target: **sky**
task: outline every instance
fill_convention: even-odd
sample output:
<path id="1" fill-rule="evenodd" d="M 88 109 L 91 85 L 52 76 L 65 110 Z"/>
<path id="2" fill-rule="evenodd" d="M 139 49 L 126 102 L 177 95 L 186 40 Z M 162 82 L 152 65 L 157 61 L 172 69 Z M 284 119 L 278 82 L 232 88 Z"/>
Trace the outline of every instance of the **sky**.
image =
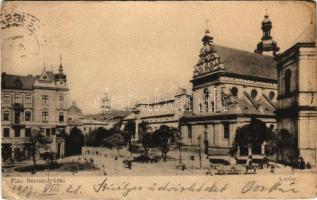
<path id="1" fill-rule="evenodd" d="M 312 3 L 304 2 L 271 1 L 239 2 L 235 1 L 195 2 L 101 2 L 90 1 L 53 2 L 6 2 L 3 7 L 7 13 L 23 13 L 34 29 L 32 33 L 24 26 L 4 28 L 1 32 L 2 51 L 1 56 L 1 70 L 7 73 L 23 75 L 32 74 L 41 74 L 44 68 L 57 71 L 59 65 L 62 61 L 67 78 L 69 89 L 69 102 L 75 101 L 84 113 L 94 113 L 99 112 L 95 100 L 105 92 L 114 97 L 121 97 L 128 100 L 134 94 L 132 101 L 147 96 L 151 97 L 156 93 L 172 95 L 179 87 L 191 88 L 190 82 L 195 64 L 198 59 L 198 51 L 202 47 L 201 40 L 207 27 L 211 31 L 215 44 L 253 52 L 262 35 L 261 24 L 267 9 L 269 16 L 273 23 L 273 28 L 271 34 L 280 47 L 282 52 L 291 46 L 304 29 L 308 27 L 315 15 Z"/>

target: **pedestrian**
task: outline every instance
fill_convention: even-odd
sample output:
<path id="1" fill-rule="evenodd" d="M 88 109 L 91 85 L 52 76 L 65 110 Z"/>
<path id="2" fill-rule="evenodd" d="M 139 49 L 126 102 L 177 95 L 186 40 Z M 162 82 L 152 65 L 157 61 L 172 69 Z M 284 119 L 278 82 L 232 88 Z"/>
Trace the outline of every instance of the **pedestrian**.
<path id="1" fill-rule="evenodd" d="M 253 165 L 252 156 L 249 156 L 246 163 L 246 170 L 245 174 L 248 174 L 248 170 L 251 169 L 252 169 L 252 163 Z M 255 171 L 254 172 L 255 174 Z"/>
<path id="2" fill-rule="evenodd" d="M 209 154 L 209 148 L 208 150 L 209 146 L 209 143 L 207 137 L 205 137 L 204 142 L 205 147 L 204 151 L 205 149 L 206 158 L 208 158 Z"/>
<path id="3" fill-rule="evenodd" d="M 292 158 L 291 163 L 291 170 L 293 174 L 294 172 L 295 166 L 295 162 L 296 164 L 295 158 Z"/>
<path id="4" fill-rule="evenodd" d="M 132 161 L 130 159 L 127 163 L 128 165 L 128 169 L 132 169 Z"/>
<path id="5" fill-rule="evenodd" d="M 263 164 L 265 164 L 268 169 L 269 166 L 269 162 L 267 157 L 265 156 L 263 160 Z"/>
<path id="6" fill-rule="evenodd" d="M 275 163 L 271 165 L 271 174 L 272 172 L 275 176 Z"/>

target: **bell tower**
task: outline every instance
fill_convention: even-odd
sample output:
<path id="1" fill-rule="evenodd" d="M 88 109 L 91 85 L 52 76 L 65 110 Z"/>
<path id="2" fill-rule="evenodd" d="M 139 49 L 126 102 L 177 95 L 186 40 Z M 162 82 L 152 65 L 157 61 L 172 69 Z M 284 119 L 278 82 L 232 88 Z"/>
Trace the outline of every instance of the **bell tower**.
<path id="1" fill-rule="evenodd" d="M 274 41 L 271 35 L 272 23 L 273 22 L 269 19 L 269 15 L 266 13 L 265 17 L 264 15 L 264 21 L 263 19 L 261 28 L 263 32 L 263 35 L 260 42 L 257 44 L 257 48 L 255 49 L 255 53 L 259 54 L 263 54 L 276 56 L 278 53 L 278 52 L 280 49 L 277 45 L 276 41 Z"/>

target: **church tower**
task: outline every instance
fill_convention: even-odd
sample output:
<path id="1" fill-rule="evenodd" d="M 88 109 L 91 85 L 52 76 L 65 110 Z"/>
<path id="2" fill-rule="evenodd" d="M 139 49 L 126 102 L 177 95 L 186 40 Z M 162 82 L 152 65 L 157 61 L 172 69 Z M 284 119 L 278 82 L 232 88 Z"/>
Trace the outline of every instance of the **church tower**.
<path id="1" fill-rule="evenodd" d="M 262 54 L 271 55 L 276 56 L 277 55 L 280 48 L 277 45 L 276 41 L 273 40 L 271 35 L 272 23 L 270 19 L 268 14 L 266 14 L 264 19 L 262 22 L 262 26 L 261 28 L 263 32 L 263 37 L 262 37 L 260 42 L 257 44 L 257 48 L 255 49 L 255 53 Z"/>
<path id="2" fill-rule="evenodd" d="M 66 74 L 64 74 L 63 70 L 62 61 L 61 54 L 60 56 L 60 63 L 58 71 L 59 72 L 55 74 L 55 76 L 56 86 L 60 88 L 67 88 L 66 81 L 67 83 Z"/>

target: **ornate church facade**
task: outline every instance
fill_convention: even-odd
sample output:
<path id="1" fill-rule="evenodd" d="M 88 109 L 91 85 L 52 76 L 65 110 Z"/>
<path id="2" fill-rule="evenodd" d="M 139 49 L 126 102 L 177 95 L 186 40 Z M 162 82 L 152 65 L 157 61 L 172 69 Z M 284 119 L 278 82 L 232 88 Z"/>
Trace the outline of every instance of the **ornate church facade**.
<path id="1" fill-rule="evenodd" d="M 277 97 L 277 82 L 276 63 L 272 56 L 262 55 L 262 52 L 270 52 L 274 54 L 278 51 L 277 46 L 270 35 L 271 22 L 266 15 L 262 23 L 263 37 L 260 45 L 257 46 L 258 50 L 254 53 L 222 46 L 215 45 L 213 39 L 208 30 L 202 39 L 203 46 L 199 53 L 199 59 L 197 63 L 194 67 L 193 79 L 191 80 L 193 92 L 193 112 L 185 115 L 181 120 L 180 127 L 180 132 L 182 136 L 184 145 L 193 146 L 206 146 L 206 140 L 210 154 L 227 154 L 232 146 L 236 132 L 240 128 L 250 123 L 254 119 L 260 120 L 268 127 L 276 127 L 275 113 Z M 261 153 L 262 150 L 251 148 L 256 153 Z"/>

